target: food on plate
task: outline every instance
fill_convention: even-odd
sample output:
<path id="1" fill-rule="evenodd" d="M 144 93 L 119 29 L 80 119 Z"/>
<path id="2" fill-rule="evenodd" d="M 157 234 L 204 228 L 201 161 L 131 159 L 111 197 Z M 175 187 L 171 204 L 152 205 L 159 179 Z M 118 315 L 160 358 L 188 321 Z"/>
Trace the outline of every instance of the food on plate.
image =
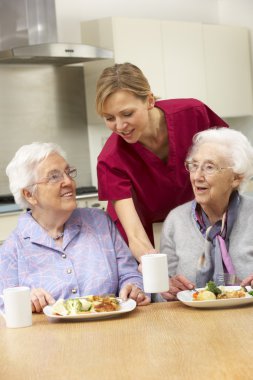
<path id="1" fill-rule="evenodd" d="M 215 294 L 214 293 L 207 290 L 202 290 L 198 292 L 195 292 L 193 295 L 193 299 L 198 301 L 211 300 L 215 300 L 216 298 Z"/>
<path id="2" fill-rule="evenodd" d="M 196 301 L 206 301 L 224 299 L 236 298 L 240 298 L 245 297 L 245 296 L 247 292 L 242 288 L 237 289 L 239 290 L 230 290 L 225 286 L 217 286 L 213 281 L 209 281 L 206 285 L 206 288 L 193 293 L 193 300 Z"/>
<path id="3" fill-rule="evenodd" d="M 67 315 L 77 315 L 86 313 L 99 312 L 107 312 L 116 311 L 120 308 L 119 301 L 116 297 L 111 295 L 109 296 L 97 296 L 92 295 L 84 297 L 67 299 L 68 300 L 60 299 L 52 306 L 52 313 L 58 315 L 66 316 Z"/>

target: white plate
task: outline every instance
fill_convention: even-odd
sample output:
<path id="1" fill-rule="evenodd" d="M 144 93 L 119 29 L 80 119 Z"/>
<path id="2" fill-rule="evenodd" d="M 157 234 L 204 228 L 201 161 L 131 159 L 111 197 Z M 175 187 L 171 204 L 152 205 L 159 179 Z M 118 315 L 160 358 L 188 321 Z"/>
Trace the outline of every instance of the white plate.
<path id="1" fill-rule="evenodd" d="M 120 309 L 116 311 L 106 312 L 88 312 L 84 314 L 70 315 L 64 316 L 52 314 L 52 306 L 46 306 L 43 310 L 44 314 L 50 319 L 63 320 L 84 320 L 103 319 L 110 318 L 119 316 L 119 315 L 133 311 L 136 307 L 136 302 L 131 299 L 126 300 L 128 301 L 123 301 L 120 305 Z"/>
<path id="2" fill-rule="evenodd" d="M 178 300 L 187 305 L 188 306 L 196 308 L 220 308 L 229 307 L 242 306 L 248 304 L 253 303 L 253 296 L 252 296 L 247 293 L 245 297 L 241 298 L 222 299 L 203 301 L 193 301 L 192 297 L 194 292 L 189 290 L 185 290 L 178 293 L 177 296 Z M 227 291 L 239 290 L 241 286 L 227 286 L 225 287 Z M 200 288 L 196 290 L 201 290 L 204 288 Z"/>

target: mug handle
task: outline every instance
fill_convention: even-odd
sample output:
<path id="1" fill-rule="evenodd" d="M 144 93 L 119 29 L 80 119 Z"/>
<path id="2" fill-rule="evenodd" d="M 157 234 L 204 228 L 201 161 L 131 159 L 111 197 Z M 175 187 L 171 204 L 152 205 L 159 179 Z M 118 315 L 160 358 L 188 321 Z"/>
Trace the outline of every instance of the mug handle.
<path id="1" fill-rule="evenodd" d="M 6 318 L 5 313 L 0 309 L 0 313 L 4 318 L 5 320 Z M 3 295 L 0 295 L 0 298 L 4 299 Z"/>

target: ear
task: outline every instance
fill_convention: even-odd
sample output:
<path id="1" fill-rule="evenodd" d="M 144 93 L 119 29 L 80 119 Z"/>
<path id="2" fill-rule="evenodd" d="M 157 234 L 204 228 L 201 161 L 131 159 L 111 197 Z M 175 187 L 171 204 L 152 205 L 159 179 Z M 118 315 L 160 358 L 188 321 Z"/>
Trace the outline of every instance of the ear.
<path id="1" fill-rule="evenodd" d="M 27 202 L 33 206 L 37 203 L 37 201 L 35 197 L 33 196 L 32 192 L 27 189 L 23 189 L 22 191 L 23 195 Z"/>
<path id="2" fill-rule="evenodd" d="M 152 110 L 150 109 L 154 108 L 155 100 L 153 93 L 149 93 L 147 97 L 147 100 L 148 110 Z"/>
<path id="3" fill-rule="evenodd" d="M 243 175 L 238 174 L 234 174 L 234 178 L 232 184 L 233 189 L 237 189 L 242 181 L 244 177 Z"/>

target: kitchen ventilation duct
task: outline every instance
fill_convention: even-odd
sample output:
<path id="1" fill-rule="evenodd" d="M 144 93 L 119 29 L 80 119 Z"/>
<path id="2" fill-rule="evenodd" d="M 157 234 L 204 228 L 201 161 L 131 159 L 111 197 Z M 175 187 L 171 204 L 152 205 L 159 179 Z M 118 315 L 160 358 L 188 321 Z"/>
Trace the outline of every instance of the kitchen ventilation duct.
<path id="1" fill-rule="evenodd" d="M 110 59 L 114 57 L 112 51 L 88 45 L 67 43 L 62 43 L 58 42 L 55 0 L 0 0 L 0 63 L 4 64 L 9 63 L 50 64 L 61 65 L 81 63 L 103 59 Z"/>

